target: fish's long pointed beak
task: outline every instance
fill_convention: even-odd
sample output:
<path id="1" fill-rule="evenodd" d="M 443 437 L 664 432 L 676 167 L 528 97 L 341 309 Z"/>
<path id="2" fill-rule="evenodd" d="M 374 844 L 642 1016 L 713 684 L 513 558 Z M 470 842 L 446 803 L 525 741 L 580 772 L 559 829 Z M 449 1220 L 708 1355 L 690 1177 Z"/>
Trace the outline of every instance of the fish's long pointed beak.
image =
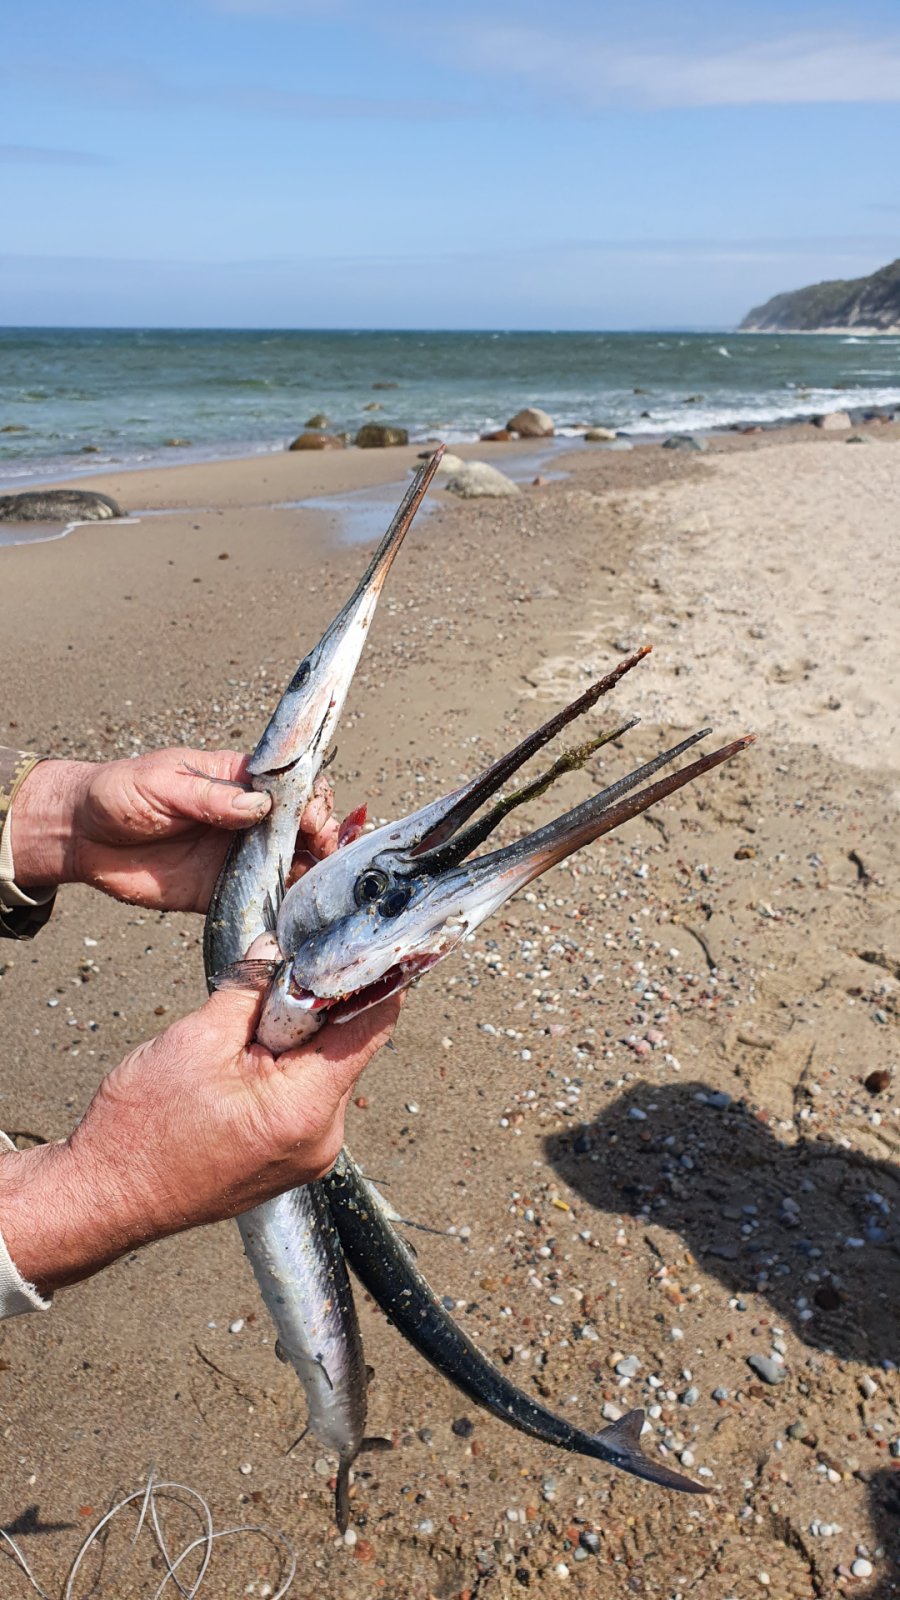
<path id="1" fill-rule="evenodd" d="M 513 844 L 467 862 L 447 875 L 455 881 L 459 913 L 470 931 L 519 890 L 576 851 L 637 816 L 697 778 L 730 759 L 754 742 L 754 735 L 746 735 L 680 769 L 642 787 L 637 787 L 710 731 L 704 730 L 661 754 L 605 790 Z"/>
<path id="2" fill-rule="evenodd" d="M 249 770 L 256 778 L 286 769 L 308 750 L 319 751 L 323 756 L 340 717 L 385 580 L 438 467 L 444 448 L 442 444 L 415 474 L 388 529 L 355 590 L 313 650 L 303 660 L 286 689 L 250 761 Z"/>

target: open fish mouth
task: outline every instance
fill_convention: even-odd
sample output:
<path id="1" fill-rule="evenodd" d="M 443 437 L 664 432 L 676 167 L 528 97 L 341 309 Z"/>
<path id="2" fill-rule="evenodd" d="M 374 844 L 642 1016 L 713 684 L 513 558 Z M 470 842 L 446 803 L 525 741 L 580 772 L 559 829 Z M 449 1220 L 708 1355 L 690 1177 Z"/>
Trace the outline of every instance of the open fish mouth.
<path id="1" fill-rule="evenodd" d="M 410 955 L 389 967 L 381 977 L 355 990 L 350 990 L 335 996 L 318 995 L 300 985 L 292 973 L 288 980 L 288 991 L 292 999 L 299 1007 L 312 1014 L 327 1013 L 328 1020 L 338 1024 L 348 1022 L 363 1012 L 407 987 L 441 960 L 441 953 Z"/>

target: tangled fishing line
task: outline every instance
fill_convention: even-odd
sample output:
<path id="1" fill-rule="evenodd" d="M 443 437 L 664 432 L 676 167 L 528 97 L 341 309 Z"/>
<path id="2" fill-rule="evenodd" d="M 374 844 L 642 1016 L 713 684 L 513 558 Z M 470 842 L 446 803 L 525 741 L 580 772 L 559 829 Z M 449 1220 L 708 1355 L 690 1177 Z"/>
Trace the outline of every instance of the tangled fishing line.
<path id="1" fill-rule="evenodd" d="M 96 1600 L 115 1594 L 114 1583 L 121 1575 L 122 1561 L 109 1575 L 97 1574 L 86 1591 L 75 1589 L 80 1574 L 86 1579 L 85 1561 L 92 1552 L 103 1562 L 106 1540 L 114 1521 L 129 1507 L 139 1507 L 137 1525 L 127 1547 L 125 1560 L 133 1553 L 145 1529 L 149 1530 L 166 1571 L 152 1598 L 159 1600 L 168 1592 L 177 1592 L 186 1600 L 196 1600 L 207 1575 L 216 1541 L 247 1535 L 257 1535 L 282 1549 L 282 1572 L 277 1589 L 264 1589 L 270 1600 L 284 1600 L 294 1580 L 298 1564 L 293 1549 L 283 1534 L 251 1523 L 216 1530 L 208 1503 L 198 1491 L 176 1482 L 157 1481 L 151 1469 L 145 1485 L 118 1500 L 94 1526 L 75 1553 L 60 1600 Z M 202 1531 L 173 1555 L 161 1526 L 159 1503 L 168 1499 L 184 1510 L 187 1501 L 201 1524 Z M 23 1553 L 11 1534 L 0 1529 L 0 1546 L 17 1564 L 41 1600 L 52 1600 L 33 1573 Z M 192 1555 L 197 1569 L 192 1579 L 187 1579 L 184 1565 Z"/>

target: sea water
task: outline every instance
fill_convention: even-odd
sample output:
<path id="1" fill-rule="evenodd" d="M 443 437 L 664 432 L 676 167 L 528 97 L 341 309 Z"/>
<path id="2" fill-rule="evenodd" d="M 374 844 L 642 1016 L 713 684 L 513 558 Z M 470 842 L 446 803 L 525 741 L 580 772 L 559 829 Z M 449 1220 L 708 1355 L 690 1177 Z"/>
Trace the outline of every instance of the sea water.
<path id="1" fill-rule="evenodd" d="M 35 479 L 164 461 L 212 458 L 281 450 L 315 413 L 325 413 L 330 430 L 352 433 L 368 420 L 405 426 L 414 441 L 439 437 L 452 444 L 500 427 L 523 405 L 540 405 L 563 433 L 597 423 L 641 435 L 774 421 L 851 406 L 900 405 L 900 338 L 687 333 L 241 331 L 0 329 L 0 483 L 9 490 Z"/>

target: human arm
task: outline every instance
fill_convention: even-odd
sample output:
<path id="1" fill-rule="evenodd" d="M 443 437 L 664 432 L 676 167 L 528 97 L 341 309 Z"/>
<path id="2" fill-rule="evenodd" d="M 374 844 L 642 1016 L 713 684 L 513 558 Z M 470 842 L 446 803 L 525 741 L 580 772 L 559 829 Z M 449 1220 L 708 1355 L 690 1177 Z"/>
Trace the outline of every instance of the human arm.
<path id="1" fill-rule="evenodd" d="M 253 1039 L 261 997 L 248 991 L 221 991 L 149 1043 L 140 1046 L 103 1080 L 79 1125 L 65 1141 L 0 1155 L 0 1225 L 9 1255 L 23 1278 L 43 1295 L 90 1276 L 144 1243 L 243 1212 L 283 1191 L 317 1179 L 330 1168 L 342 1144 L 344 1112 L 359 1075 L 393 1030 L 400 1006 L 397 995 L 343 1025 L 328 1024 L 300 1048 L 275 1058 Z"/>

